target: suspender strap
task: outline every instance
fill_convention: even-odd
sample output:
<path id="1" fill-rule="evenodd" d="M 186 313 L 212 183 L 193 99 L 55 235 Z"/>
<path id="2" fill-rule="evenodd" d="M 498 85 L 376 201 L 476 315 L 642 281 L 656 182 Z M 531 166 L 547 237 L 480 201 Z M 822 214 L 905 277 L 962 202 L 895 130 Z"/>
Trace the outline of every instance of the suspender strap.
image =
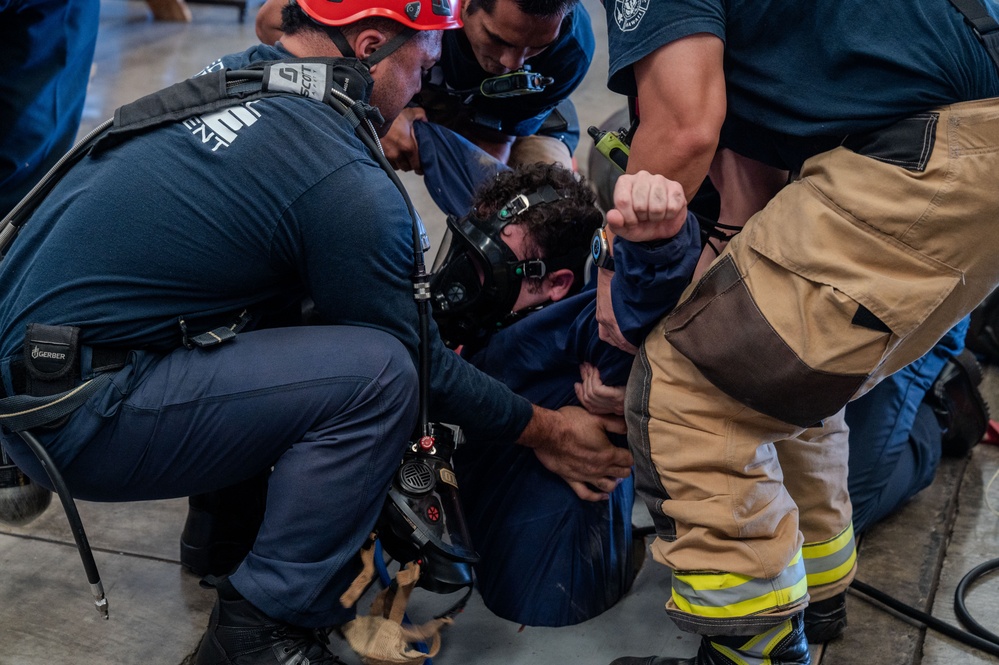
<path id="1" fill-rule="evenodd" d="M 983 45 L 999 71 L 999 24 L 989 13 L 984 5 L 978 0 L 950 0 L 951 4 L 960 11 L 977 38 Z"/>

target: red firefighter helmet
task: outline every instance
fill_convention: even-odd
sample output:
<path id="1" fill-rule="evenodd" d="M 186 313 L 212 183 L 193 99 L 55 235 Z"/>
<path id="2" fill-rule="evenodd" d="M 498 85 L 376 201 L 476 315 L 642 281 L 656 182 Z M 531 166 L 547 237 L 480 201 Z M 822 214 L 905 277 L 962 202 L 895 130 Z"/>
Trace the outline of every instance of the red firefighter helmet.
<path id="1" fill-rule="evenodd" d="M 418 31 L 455 29 L 462 26 L 460 15 L 460 0 L 295 0 L 310 18 L 322 24 L 333 26 L 343 26 L 365 18 L 376 17 L 388 18 Z"/>

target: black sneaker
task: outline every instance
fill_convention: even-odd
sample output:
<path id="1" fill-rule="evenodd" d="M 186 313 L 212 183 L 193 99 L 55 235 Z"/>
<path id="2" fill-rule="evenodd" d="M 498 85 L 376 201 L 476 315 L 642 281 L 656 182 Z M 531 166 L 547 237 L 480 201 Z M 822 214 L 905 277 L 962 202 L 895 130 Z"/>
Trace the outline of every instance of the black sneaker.
<path id="1" fill-rule="evenodd" d="M 329 651 L 327 637 L 322 631 L 297 627 L 270 618 L 241 596 L 226 578 L 217 585 L 218 599 L 212 611 L 207 630 L 201 642 L 194 665 L 342 665 L 342 661 Z"/>
<path id="2" fill-rule="evenodd" d="M 948 360 L 928 392 L 924 400 L 934 411 L 942 430 L 942 455 L 949 457 L 964 457 L 984 437 L 989 423 L 989 409 L 978 388 L 982 378 L 982 368 L 972 352 L 966 349 L 961 354 Z"/>
<path id="3" fill-rule="evenodd" d="M 808 644 L 823 644 L 842 635 L 847 625 L 846 594 L 845 591 L 830 598 L 814 602 L 810 602 L 804 611 L 804 631 Z"/>

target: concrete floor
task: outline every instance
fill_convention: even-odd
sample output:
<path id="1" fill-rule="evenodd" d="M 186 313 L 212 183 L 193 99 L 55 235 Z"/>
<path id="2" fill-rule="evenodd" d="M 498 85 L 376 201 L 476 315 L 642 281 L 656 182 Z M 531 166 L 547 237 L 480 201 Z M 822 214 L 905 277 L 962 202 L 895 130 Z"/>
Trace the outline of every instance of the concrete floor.
<path id="1" fill-rule="evenodd" d="M 186 500 L 127 504 L 79 504 L 109 598 L 111 621 L 104 622 L 96 613 L 63 511 L 56 503 L 39 519 L 23 528 L 0 527 L 0 665 L 127 664 L 178 665 L 196 648 L 215 596 L 179 567 L 178 540 L 186 512 Z M 979 445 L 969 459 L 945 461 L 934 484 L 901 511 L 867 534 L 862 543 L 858 578 L 953 623 L 952 593 L 964 571 L 999 553 L 999 517 L 988 510 L 984 501 L 986 483 L 999 466 L 999 446 Z M 619 655 L 692 654 L 698 640 L 679 632 L 662 613 L 670 578 L 661 565 L 645 564 L 629 596 L 605 614 L 577 627 L 558 629 L 526 628 L 493 617 L 476 597 L 445 633 L 443 649 L 435 660 L 442 664 L 526 665 L 571 663 L 604 665 Z M 244 49 L 256 40 L 251 17 L 242 25 L 234 8 L 192 4 L 192 23 L 155 23 L 144 1 L 104 0 L 95 67 L 81 132 L 86 132 L 110 116 L 115 107 L 194 73 L 219 55 Z M 890 664 L 957 665 L 999 662 L 901 620 L 859 596 L 850 595 L 850 627 L 845 636 L 813 652 L 821 665 Z M 595 18 L 599 52 L 588 77 L 574 97 L 583 127 L 601 122 L 624 104 L 605 89 L 606 52 L 599 0 L 583 0 Z M 989 629 L 999 633 L 999 581 L 988 578 L 972 591 L 968 609 Z M 443 220 L 415 175 L 404 178 L 435 242 L 442 232 Z M 427 618 L 449 601 L 417 591 L 410 609 L 415 622 Z M 999 415 L 999 370 L 988 368 L 985 393 Z M 577 158 L 584 173 L 589 142 L 584 136 Z M 999 485 L 991 487 L 992 505 L 999 505 Z M 341 648 L 345 661 L 357 664 L 357 657 Z"/>

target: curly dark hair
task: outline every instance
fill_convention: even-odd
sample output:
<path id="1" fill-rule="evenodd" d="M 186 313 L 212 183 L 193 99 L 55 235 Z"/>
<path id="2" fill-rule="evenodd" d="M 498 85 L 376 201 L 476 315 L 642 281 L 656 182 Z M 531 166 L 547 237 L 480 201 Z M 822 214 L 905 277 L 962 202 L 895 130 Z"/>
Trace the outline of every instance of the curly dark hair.
<path id="1" fill-rule="evenodd" d="M 556 263 L 571 268 L 575 276 L 572 292 L 576 292 L 583 284 L 583 272 L 593 232 L 602 224 L 603 216 L 595 204 L 596 195 L 586 179 L 558 164 L 534 163 L 501 173 L 478 190 L 472 203 L 478 216 L 485 218 L 497 211 L 518 195 L 533 193 L 545 185 L 550 185 L 564 197 L 551 203 L 532 206 L 516 217 L 513 223 L 525 227 L 528 253 L 543 259 L 557 259 Z"/>
<path id="2" fill-rule="evenodd" d="M 575 7 L 579 0 L 514 0 L 522 12 L 529 15 L 544 17 L 567 14 Z M 496 0 L 468 0 L 468 12 L 473 13 L 482 9 L 491 15 L 495 7 Z"/>

